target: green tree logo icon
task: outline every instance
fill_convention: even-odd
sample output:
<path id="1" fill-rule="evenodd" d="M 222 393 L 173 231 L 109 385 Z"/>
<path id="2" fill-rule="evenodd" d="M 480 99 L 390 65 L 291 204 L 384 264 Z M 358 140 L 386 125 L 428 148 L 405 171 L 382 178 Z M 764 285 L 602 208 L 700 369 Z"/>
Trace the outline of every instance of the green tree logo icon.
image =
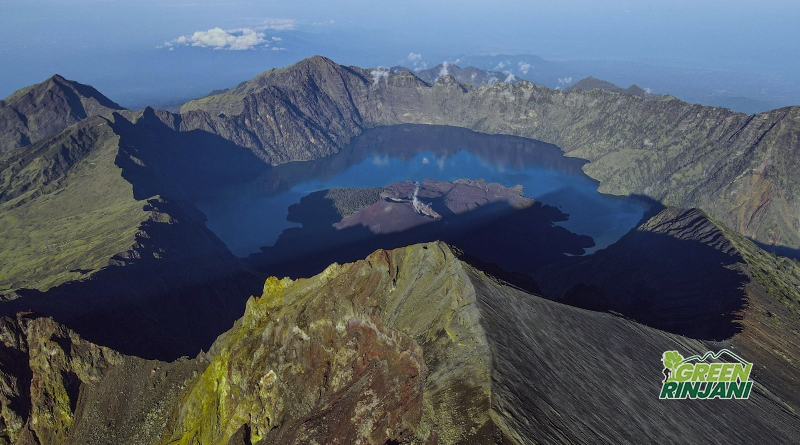
<path id="1" fill-rule="evenodd" d="M 662 361 L 665 367 L 664 372 L 665 377 L 664 382 L 670 381 L 670 375 L 674 375 L 676 370 L 679 365 L 683 363 L 684 359 L 682 355 L 677 351 L 665 351 L 663 354 Z"/>

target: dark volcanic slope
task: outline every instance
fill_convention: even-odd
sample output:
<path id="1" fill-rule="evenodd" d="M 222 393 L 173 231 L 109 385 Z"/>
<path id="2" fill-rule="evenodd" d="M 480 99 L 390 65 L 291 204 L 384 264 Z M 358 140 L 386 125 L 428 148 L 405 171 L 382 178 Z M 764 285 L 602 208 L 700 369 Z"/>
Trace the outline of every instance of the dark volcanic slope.
<path id="1" fill-rule="evenodd" d="M 559 92 L 524 81 L 511 85 L 502 82 L 469 89 L 450 76 L 441 77 L 432 87 L 407 71 L 374 81 L 370 70 L 340 66 L 322 57 L 313 57 L 288 68 L 268 71 L 224 93 L 184 104 L 184 127 L 205 129 L 245 145 L 271 164 L 310 159 L 336 152 L 365 128 L 404 123 L 440 124 L 465 127 L 481 132 L 523 136 L 556 144 L 570 155 L 590 160 L 584 171 L 601 182 L 600 192 L 616 194 L 640 194 L 674 205 L 702 208 L 734 229 L 765 244 L 800 248 L 800 149 L 800 107 L 790 107 L 754 115 L 738 114 L 726 109 L 689 104 L 667 96 L 647 101 L 635 96 L 598 90 Z"/>
<path id="2" fill-rule="evenodd" d="M 38 384 L 36 392 L 25 393 L 26 383 L 8 382 L 3 408 L 9 438 L 31 433 L 52 443 L 86 443 L 89 432 L 94 440 L 109 443 L 228 443 L 232 437 L 240 443 L 438 443 L 442 444 L 617 443 L 796 443 L 800 434 L 800 420 L 783 401 L 796 395 L 798 389 L 756 384 L 749 400 L 659 402 L 663 350 L 677 350 L 687 355 L 734 345 L 708 344 L 649 328 L 615 316 L 566 306 L 522 292 L 461 261 L 458 251 L 443 243 L 430 243 L 388 251 L 379 250 L 359 262 L 332 266 L 316 277 L 299 281 L 268 279 L 262 297 L 249 300 L 245 315 L 213 345 L 209 357 L 170 364 L 138 361 L 83 342 L 67 331 L 43 320 L 6 320 L 4 364 L 29 373 Z M 129 429 L 129 420 L 148 412 L 142 429 Z M 62 380 L 42 373 L 57 373 L 63 369 L 69 377 Z M 773 371 L 768 367 L 761 372 L 762 378 Z M 78 393 L 77 405 L 68 403 Z"/>
<path id="3" fill-rule="evenodd" d="M 543 294 L 569 304 L 596 310 L 614 310 L 654 327 L 698 338 L 727 340 L 756 363 L 755 372 L 766 372 L 760 379 L 774 390 L 797 386 L 798 370 L 795 357 L 800 356 L 800 299 L 797 294 L 800 283 L 800 266 L 798 262 L 767 253 L 741 235 L 735 233 L 700 210 L 668 208 L 646 221 L 610 247 L 590 255 L 547 267 L 534 274 Z M 795 394 L 786 400 L 797 410 L 800 406 L 800 394 Z"/>
<path id="4" fill-rule="evenodd" d="M 616 243 L 594 254 L 549 267 L 537 274 L 545 294 L 566 303 L 597 310 L 615 310 L 652 326 L 697 338 L 718 339 L 729 338 L 739 329 L 737 315 L 743 310 L 745 297 L 743 285 L 751 279 L 741 267 L 744 259 L 721 229 L 701 211 L 669 208 L 663 211 L 631 231 Z"/>
<path id="5" fill-rule="evenodd" d="M 0 102 L 0 154 L 14 148 L 26 146 L 36 142 L 88 117 L 107 114 L 111 111 L 123 108 L 104 96 L 92 87 L 55 75 L 45 81 L 19 90 Z"/>

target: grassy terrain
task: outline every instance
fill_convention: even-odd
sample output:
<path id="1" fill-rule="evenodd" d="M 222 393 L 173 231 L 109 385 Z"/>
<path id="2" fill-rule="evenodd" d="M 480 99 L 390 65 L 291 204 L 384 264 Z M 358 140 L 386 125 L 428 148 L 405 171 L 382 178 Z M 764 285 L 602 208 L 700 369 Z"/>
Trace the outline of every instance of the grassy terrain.
<path id="1" fill-rule="evenodd" d="M 743 236 L 730 229 L 723 224 L 717 223 L 718 227 L 724 232 L 726 237 L 732 242 L 749 266 L 754 279 L 766 289 L 768 295 L 780 302 L 798 319 L 800 319 L 800 262 L 765 251 Z"/>
<path id="2" fill-rule="evenodd" d="M 23 194 L 0 205 L 0 292 L 21 288 L 45 290 L 70 280 L 79 279 L 108 264 L 108 258 L 119 252 L 127 250 L 133 242 L 140 223 L 150 216 L 141 209 L 145 203 L 134 199 L 131 184 L 122 178 L 120 168 L 115 165 L 117 151 L 116 138 L 102 138 L 84 158 L 67 167 L 56 180 L 36 181 Z M 25 168 L 28 177 L 41 177 L 30 171 L 46 171 L 49 163 L 46 157 L 37 159 Z"/>

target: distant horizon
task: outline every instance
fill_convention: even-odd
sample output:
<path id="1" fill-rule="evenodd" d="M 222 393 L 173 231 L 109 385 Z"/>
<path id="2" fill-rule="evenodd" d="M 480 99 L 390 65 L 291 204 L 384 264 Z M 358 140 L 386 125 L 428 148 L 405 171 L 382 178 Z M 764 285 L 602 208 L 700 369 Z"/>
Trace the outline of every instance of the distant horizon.
<path id="1" fill-rule="evenodd" d="M 199 0 L 184 3 L 143 0 L 135 3 L 101 0 L 42 0 L 34 4 L 21 0 L 9 0 L 0 4 L 0 14 L 8 22 L 0 31 L 0 62 L 4 67 L 0 98 L 56 74 L 91 85 L 125 107 L 156 106 L 203 96 L 213 90 L 231 87 L 271 68 L 285 67 L 318 53 L 341 64 L 368 67 L 423 63 L 430 67 L 464 57 L 498 54 L 538 57 L 554 63 L 569 63 L 571 67 L 539 81 L 551 87 L 560 79 L 574 77 L 573 70 L 616 83 L 632 79 L 631 83 L 671 86 L 681 79 L 686 84 L 698 84 L 713 76 L 706 86 L 690 91 L 655 91 L 701 102 L 707 96 L 744 97 L 767 106 L 800 105 L 800 47 L 788 43 L 800 40 L 800 4 L 783 0 L 757 2 L 748 0 L 687 3 L 660 0 L 644 4 L 631 0 L 604 2 L 573 0 L 558 3 L 514 0 L 488 6 L 483 2 L 411 1 L 394 7 L 358 0 L 346 0 L 333 5 L 317 0 L 301 4 L 279 2 L 267 5 L 249 0 L 226 2 Z M 653 67 L 674 68 L 669 75 L 659 75 Z M 736 74 L 733 84 L 724 74 Z"/>

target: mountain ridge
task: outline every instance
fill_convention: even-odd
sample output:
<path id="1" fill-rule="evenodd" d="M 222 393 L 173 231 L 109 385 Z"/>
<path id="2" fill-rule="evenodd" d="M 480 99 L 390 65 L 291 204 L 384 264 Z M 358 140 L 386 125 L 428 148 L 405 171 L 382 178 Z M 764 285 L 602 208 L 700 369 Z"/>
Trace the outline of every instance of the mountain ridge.
<path id="1" fill-rule="evenodd" d="M 12 149 L 26 146 L 39 141 L 89 117 L 108 114 L 112 111 L 124 109 L 90 86 L 69 80 L 55 74 L 43 82 L 20 89 L 0 102 L 0 155 Z"/>
<path id="2" fill-rule="evenodd" d="M 662 376 L 661 352 L 677 349 L 689 355 L 731 346 L 725 343 L 701 342 L 650 328 L 618 317 L 563 305 L 521 291 L 461 260 L 461 251 L 440 241 L 386 251 L 380 250 L 355 263 L 335 264 L 311 280 L 267 279 L 261 297 L 249 299 L 244 315 L 204 353 L 194 359 L 165 363 L 128 357 L 85 343 L 68 330 L 42 318 L 20 322 L 5 318 L 0 325 L 19 332 L 2 336 L 10 355 L 0 358 L 5 366 L 31 370 L 35 381 L 47 382 L 48 392 L 21 394 L 21 400 L 30 400 L 30 411 L 3 400 L 8 437 L 19 437 L 28 430 L 38 438 L 60 437 L 60 443 L 82 443 L 88 433 L 97 440 L 118 443 L 227 443 L 235 437 L 243 443 L 496 443 L 526 444 L 541 441 L 564 443 L 639 443 L 645 438 L 703 444 L 720 438 L 736 444 L 751 441 L 796 442 L 800 419 L 784 401 L 796 393 L 796 387 L 776 388 L 759 384 L 772 370 L 759 366 L 751 396 L 732 405 L 687 400 L 680 404 L 666 404 L 657 400 Z M 130 429 L 130 420 L 149 411 L 146 429 Z M 41 375 L 45 370 L 74 372 L 74 379 L 56 379 Z M 25 344 L 31 344 L 36 366 L 27 365 Z M 16 325 L 41 327 L 20 332 Z M 120 391 L 127 395 L 126 403 L 117 402 Z M 733 415 L 740 420 L 733 429 L 729 422 Z M 79 392 L 78 405 L 68 403 Z"/>
<path id="3" fill-rule="evenodd" d="M 211 101 L 190 103 L 192 110 L 180 115 L 149 108 L 136 112 L 122 111 L 66 129 L 64 134 L 95 125 L 110 128 L 102 138 L 115 169 L 123 165 L 123 178 L 133 185 L 133 197 L 140 201 L 158 195 L 181 204 L 187 213 L 204 221 L 192 207 L 189 194 L 205 192 L 197 187 L 207 176 L 213 185 L 257 174 L 260 166 L 317 158 L 334 153 L 368 127 L 408 122 L 453 125 L 487 133 L 513 134 L 556 142 L 568 155 L 589 160 L 583 170 L 600 181 L 600 190 L 611 194 L 645 194 L 668 204 L 696 204 L 737 231 L 763 243 L 791 247 L 798 236 L 793 210 L 799 205 L 794 188 L 798 187 L 796 139 L 800 108 L 787 108 L 757 115 L 745 115 L 716 108 L 688 104 L 669 98 L 649 100 L 599 90 L 560 92 L 522 82 L 510 86 L 501 82 L 476 88 L 464 86 L 448 75 L 430 86 L 407 71 L 374 80 L 369 70 L 338 65 L 329 59 L 317 56 L 291 67 L 266 72 L 251 83 L 236 88 L 243 94 L 221 93 Z M 21 197 L 25 184 L 14 179 L 24 168 L 11 167 L 0 173 L 5 182 L 0 195 Z M 55 176 L 41 172 L 50 167 L 38 165 L 28 176 L 43 191 Z M 26 156 L 20 147 L 8 161 L 11 165 Z M 211 112 L 221 107 L 241 113 L 221 116 Z"/>
<path id="4" fill-rule="evenodd" d="M 242 123 L 254 134 L 277 135 L 276 129 L 257 120 L 272 122 L 294 109 L 301 127 L 280 132 L 280 138 L 249 145 L 271 163 L 308 159 L 337 151 L 367 127 L 405 123 L 451 125 L 492 134 L 505 134 L 531 138 L 555 144 L 568 155 L 589 160 L 583 171 L 600 182 L 600 192 L 620 195 L 641 194 L 673 206 L 703 208 L 733 228 L 766 245 L 779 245 L 800 249 L 800 220 L 795 216 L 800 210 L 798 199 L 800 164 L 796 150 L 800 119 L 800 107 L 788 107 L 751 116 L 726 109 L 689 104 L 667 96 L 648 100 L 599 90 L 560 92 L 522 81 L 510 86 L 502 82 L 468 89 L 447 75 L 430 87 L 408 71 L 374 81 L 368 71 L 355 67 L 340 67 L 328 59 L 317 56 L 300 63 L 297 69 L 275 70 L 265 73 L 274 84 L 267 86 L 256 83 L 241 90 L 254 92 L 242 96 L 225 93 L 215 96 L 213 101 L 191 101 L 182 110 L 207 110 L 211 114 L 223 114 Z M 316 82 L 316 76 L 334 71 L 329 84 Z M 307 78 L 312 92 L 293 89 Z M 280 103 L 280 108 L 256 108 L 255 103 Z M 317 72 L 308 78 L 304 72 Z M 289 79 L 281 86 L 279 79 Z"/>

